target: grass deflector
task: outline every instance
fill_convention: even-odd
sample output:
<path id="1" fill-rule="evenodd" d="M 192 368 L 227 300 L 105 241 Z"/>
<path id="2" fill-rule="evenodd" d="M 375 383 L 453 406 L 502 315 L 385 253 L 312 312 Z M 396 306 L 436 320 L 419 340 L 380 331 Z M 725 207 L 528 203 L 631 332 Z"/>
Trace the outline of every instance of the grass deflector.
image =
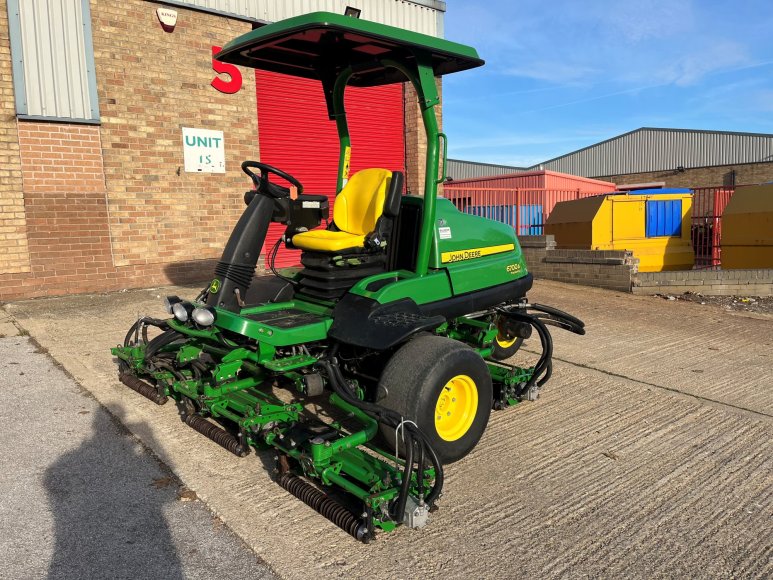
<path id="1" fill-rule="evenodd" d="M 445 40 L 336 14 L 312 13 L 265 26 L 233 40 L 216 56 L 221 61 L 319 80 L 324 90 L 330 119 L 336 123 L 340 142 L 337 195 L 328 227 L 318 228 L 329 215 L 326 196 L 303 194 L 303 184 L 280 169 L 250 160 L 241 165 L 255 187 L 245 194 L 246 209 L 233 230 L 211 282 L 194 300 L 167 297 L 168 320 L 141 317 L 130 329 L 122 345 L 111 350 L 119 361 L 121 382 L 160 405 L 173 398 L 188 425 L 238 456 L 246 456 L 252 448 L 273 450 L 278 484 L 358 539 L 368 542 L 378 529 L 391 532 L 398 524 L 423 527 L 442 492 L 444 464 L 459 460 L 473 449 L 485 430 L 491 411 L 535 398 L 551 373 L 552 342 L 547 324 L 584 334 L 583 322 L 556 309 L 526 302 L 532 282 L 515 235 L 510 226 L 460 212 L 448 201 L 437 197 L 441 154 L 445 159 L 446 139 L 438 130 L 434 109 L 439 103 L 434 77 L 483 65 L 474 49 Z M 427 140 L 424 196 L 403 195 L 402 173 L 374 167 L 349 176 L 350 142 L 344 105 L 346 85 L 372 86 L 408 81 L 416 88 Z M 275 276 L 253 278 L 270 222 L 285 224 L 287 230 L 266 259 Z M 535 365 L 525 368 L 507 363 L 535 329 L 543 351 Z M 281 244 L 298 250 L 302 267 L 277 271 L 272 260 Z M 273 175 L 292 185 L 287 187 L 269 181 Z"/>

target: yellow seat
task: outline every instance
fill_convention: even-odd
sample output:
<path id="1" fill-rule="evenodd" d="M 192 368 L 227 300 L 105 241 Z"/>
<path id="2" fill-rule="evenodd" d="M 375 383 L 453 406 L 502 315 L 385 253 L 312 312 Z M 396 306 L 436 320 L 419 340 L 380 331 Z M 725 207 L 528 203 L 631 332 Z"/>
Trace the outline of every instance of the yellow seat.
<path id="1" fill-rule="evenodd" d="M 342 231 L 334 231 L 318 229 L 294 235 L 292 239 L 293 245 L 300 248 L 308 250 L 331 252 L 338 252 L 345 249 L 364 247 L 365 239 L 365 235 L 361 235 L 353 234 Z"/>
<path id="2" fill-rule="evenodd" d="M 300 249 L 327 252 L 338 252 L 343 250 L 364 248 L 366 236 L 376 229 L 376 225 L 384 210 L 386 196 L 392 177 L 392 172 L 386 169 L 373 168 L 362 170 L 354 174 L 336 197 L 333 210 L 333 222 L 339 231 L 325 230 L 314 230 L 297 234 L 292 239 L 292 244 Z"/>

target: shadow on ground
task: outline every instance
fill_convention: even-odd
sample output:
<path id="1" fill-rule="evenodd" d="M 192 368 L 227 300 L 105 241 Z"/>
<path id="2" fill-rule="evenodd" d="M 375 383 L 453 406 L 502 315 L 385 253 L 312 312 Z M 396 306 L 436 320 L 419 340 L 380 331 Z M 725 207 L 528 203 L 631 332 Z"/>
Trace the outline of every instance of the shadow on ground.
<path id="1" fill-rule="evenodd" d="M 159 477 L 160 466 L 149 465 L 141 445 L 128 437 L 102 436 L 122 429 L 106 411 L 99 409 L 94 413 L 93 434 L 76 449 L 63 455 L 45 471 L 44 483 L 55 524 L 55 544 L 49 570 L 49 578 L 148 578 L 181 579 L 185 577 L 175 544 L 165 518 L 165 506 L 175 501 L 177 486 L 172 478 Z M 152 490 L 153 480 L 164 489 Z M 156 442 L 147 441 L 152 448 Z"/>

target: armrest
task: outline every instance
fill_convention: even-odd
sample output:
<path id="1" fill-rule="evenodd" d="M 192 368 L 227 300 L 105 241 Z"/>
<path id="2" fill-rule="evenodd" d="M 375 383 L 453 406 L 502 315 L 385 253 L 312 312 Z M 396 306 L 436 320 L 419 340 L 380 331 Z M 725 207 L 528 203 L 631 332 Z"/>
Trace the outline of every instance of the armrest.
<path id="1" fill-rule="evenodd" d="M 329 207 L 329 202 L 328 197 L 324 195 L 308 194 L 302 194 L 297 196 L 292 205 L 298 209 L 314 209 L 327 210 Z"/>
<path id="2" fill-rule="evenodd" d="M 326 195 L 302 194 L 293 199 L 289 200 L 289 218 L 286 223 L 285 239 L 287 240 L 297 233 L 313 229 L 319 226 L 323 220 L 328 219 L 329 209 L 329 201 Z"/>

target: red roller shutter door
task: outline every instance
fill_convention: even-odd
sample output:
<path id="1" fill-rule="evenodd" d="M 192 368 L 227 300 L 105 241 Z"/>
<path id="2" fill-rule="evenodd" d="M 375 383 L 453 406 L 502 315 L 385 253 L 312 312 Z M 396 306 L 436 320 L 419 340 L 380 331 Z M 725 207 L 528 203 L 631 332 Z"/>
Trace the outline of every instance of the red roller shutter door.
<path id="1" fill-rule="evenodd" d="M 305 193 L 328 195 L 330 199 L 331 219 L 338 169 L 339 145 L 335 123 L 329 120 L 322 88 L 319 82 L 258 70 L 256 74 L 260 160 L 283 170 L 297 178 L 304 186 Z M 402 84 L 371 88 L 348 87 L 346 95 L 346 107 L 352 143 L 351 172 L 375 166 L 404 172 L 404 121 Z M 291 266 L 299 263 L 299 251 L 285 249 L 282 245 L 276 261 L 276 266 Z M 264 250 L 270 250 L 284 230 L 284 226 L 271 223 Z"/>

